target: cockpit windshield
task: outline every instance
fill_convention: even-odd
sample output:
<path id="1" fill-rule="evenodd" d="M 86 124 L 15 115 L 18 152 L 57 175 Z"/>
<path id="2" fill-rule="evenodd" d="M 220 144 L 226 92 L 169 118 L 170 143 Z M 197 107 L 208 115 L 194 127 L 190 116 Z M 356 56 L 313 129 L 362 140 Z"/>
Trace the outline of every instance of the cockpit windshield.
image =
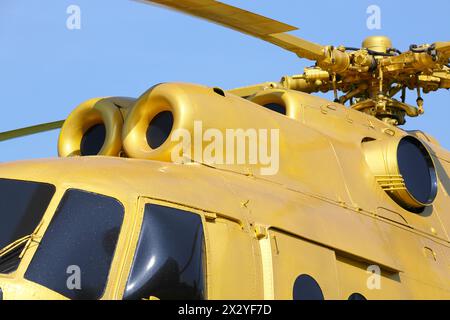
<path id="1" fill-rule="evenodd" d="M 25 278 L 46 287 L 71 299 L 94 300 L 102 297 L 106 287 L 109 273 L 119 236 L 124 216 L 124 207 L 118 200 L 102 195 L 75 189 L 68 189 L 64 195 L 37 249 L 25 274 Z"/>
<path id="2" fill-rule="evenodd" d="M 6 179 L 0 179 L 0 249 L 1 249 L 22 238 L 33 233 L 41 220 L 55 192 L 55 186 L 44 183 Z M 17 250 L 13 250 L 7 255 L 0 257 L 0 273 L 9 273 L 17 269 L 18 265 L 20 252 L 23 246 L 18 246 Z"/>

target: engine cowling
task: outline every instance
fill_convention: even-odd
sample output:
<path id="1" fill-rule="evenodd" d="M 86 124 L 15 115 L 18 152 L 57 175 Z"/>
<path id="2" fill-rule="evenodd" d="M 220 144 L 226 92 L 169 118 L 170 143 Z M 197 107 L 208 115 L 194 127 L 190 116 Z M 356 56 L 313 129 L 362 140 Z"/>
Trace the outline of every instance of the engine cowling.
<path id="1" fill-rule="evenodd" d="M 58 154 L 63 157 L 72 156 L 101 155 L 114 156 L 120 155 L 122 148 L 122 142 L 121 138 L 123 123 L 128 110 L 134 103 L 136 99 L 119 97 L 108 97 L 104 98 L 96 98 L 90 99 L 82 103 L 73 110 L 65 122 L 61 130 L 58 142 Z"/>

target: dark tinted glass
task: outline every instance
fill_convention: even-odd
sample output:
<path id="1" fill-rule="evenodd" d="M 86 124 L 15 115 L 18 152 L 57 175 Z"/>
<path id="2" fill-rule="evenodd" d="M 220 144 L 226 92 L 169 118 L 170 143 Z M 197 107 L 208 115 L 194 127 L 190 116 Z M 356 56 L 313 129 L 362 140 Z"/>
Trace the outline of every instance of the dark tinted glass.
<path id="1" fill-rule="evenodd" d="M 163 111 L 158 114 L 153 118 L 148 127 L 146 134 L 147 142 L 152 149 L 155 149 L 162 145 L 167 139 L 172 129 L 173 125 L 173 121 L 174 121 L 172 113 L 169 111 Z"/>
<path id="2" fill-rule="evenodd" d="M 201 299 L 205 298 L 204 261 L 204 241 L 202 225 L 200 216 L 189 212 L 162 206 L 147 204 L 145 210 L 142 227 L 132 267 L 123 299 L 140 299 L 155 296 L 161 299 Z"/>
<path id="3" fill-rule="evenodd" d="M 32 233 L 41 220 L 55 191 L 55 187 L 49 184 L 5 179 L 0 179 L 0 249 L 14 241 L 27 235 Z"/>
<path id="4" fill-rule="evenodd" d="M 348 298 L 348 300 L 367 300 L 362 294 L 358 293 L 352 293 Z"/>
<path id="5" fill-rule="evenodd" d="M 286 115 L 286 110 L 285 106 L 280 105 L 275 103 L 270 103 L 263 106 L 268 109 L 284 115 Z"/>
<path id="6" fill-rule="evenodd" d="M 0 258 L 0 273 L 7 274 L 17 270 L 21 260 L 20 256 L 22 252 L 26 245 L 26 241 L 20 245 L 16 247 L 12 250 L 6 254 L 1 257 Z"/>
<path id="7" fill-rule="evenodd" d="M 25 276 L 28 279 L 51 289 L 71 299 L 98 299 L 103 295 L 117 242 L 124 214 L 123 206 L 116 200 L 112 198 L 79 190 L 69 190 L 65 194 L 33 258 Z M 75 265 L 80 271 L 80 289 L 68 288 L 67 281 L 71 275 L 70 271 Z"/>
<path id="8" fill-rule="evenodd" d="M 398 146 L 397 154 L 399 170 L 402 175 L 408 190 L 414 198 L 422 203 L 427 204 L 432 202 L 436 194 L 437 183 L 435 171 L 432 161 L 425 147 L 417 140 L 413 138 L 407 137 L 401 140 Z"/>
<path id="9" fill-rule="evenodd" d="M 304 274 L 297 277 L 294 284 L 293 291 L 293 300 L 325 300 L 321 289 L 319 285 L 315 280 L 315 279 L 308 275 Z"/>
<path id="10" fill-rule="evenodd" d="M 80 152 L 82 156 L 97 155 L 103 146 L 106 136 L 106 129 L 104 124 L 97 124 L 87 130 L 83 136 L 80 147 Z"/>

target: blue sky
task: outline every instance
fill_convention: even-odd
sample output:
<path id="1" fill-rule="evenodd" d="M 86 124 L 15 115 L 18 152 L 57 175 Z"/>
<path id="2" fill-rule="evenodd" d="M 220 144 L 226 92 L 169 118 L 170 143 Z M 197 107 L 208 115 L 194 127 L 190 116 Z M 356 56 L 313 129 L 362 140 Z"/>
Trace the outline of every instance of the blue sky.
<path id="1" fill-rule="evenodd" d="M 298 74 L 312 62 L 299 59 L 293 54 L 261 41 L 204 21 L 160 8 L 128 0 L 0 0 L 0 99 L 2 106 L 0 132 L 48 121 L 64 119 L 74 107 L 88 98 L 100 96 L 126 96 L 137 97 L 154 84 L 167 81 L 182 81 L 222 87 L 226 89 L 266 81 L 277 81 L 282 75 Z M 415 1 L 358 0 L 332 1 L 262 0 L 258 1 L 228 0 L 224 2 L 274 18 L 300 28 L 292 34 L 323 44 L 359 46 L 366 36 L 381 34 L 390 36 L 398 49 L 405 50 L 412 43 L 427 43 L 450 40 L 450 0 L 435 0 L 426 7 Z M 450 91 L 440 91 L 425 96 L 425 116 L 408 120 L 407 129 L 419 129 L 434 135 L 446 148 L 450 150 Z M 0 161 L 56 156 L 58 130 L 1 143 Z M 381 30 L 370 30 L 366 27 L 367 7 L 373 4 L 381 7 Z M 68 5 L 78 5 L 81 10 L 81 30 L 69 30 L 66 26 Z M 409 102 L 414 103 L 416 97 L 411 93 Z"/>

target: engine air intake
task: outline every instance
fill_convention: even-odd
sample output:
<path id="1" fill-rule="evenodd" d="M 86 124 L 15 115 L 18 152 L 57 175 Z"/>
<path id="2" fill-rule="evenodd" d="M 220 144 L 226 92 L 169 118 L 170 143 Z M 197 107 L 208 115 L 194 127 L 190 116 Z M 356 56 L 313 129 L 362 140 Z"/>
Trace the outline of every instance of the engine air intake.
<path id="1" fill-rule="evenodd" d="M 382 189 L 386 191 L 389 196 L 401 206 L 406 209 L 415 212 L 421 211 L 424 207 L 432 205 L 437 193 L 437 178 L 434 163 L 428 151 L 422 142 L 413 136 L 405 136 L 399 139 L 377 140 L 370 140 L 363 143 L 363 148 L 366 160 L 376 180 Z"/>
<path id="2" fill-rule="evenodd" d="M 59 137 L 58 146 L 58 154 L 63 157 L 72 156 L 84 156 L 99 155 L 118 156 L 122 149 L 122 129 L 124 116 L 135 100 L 130 98 L 108 97 L 110 98 L 96 98 L 85 101 L 75 108 L 64 123 Z"/>

